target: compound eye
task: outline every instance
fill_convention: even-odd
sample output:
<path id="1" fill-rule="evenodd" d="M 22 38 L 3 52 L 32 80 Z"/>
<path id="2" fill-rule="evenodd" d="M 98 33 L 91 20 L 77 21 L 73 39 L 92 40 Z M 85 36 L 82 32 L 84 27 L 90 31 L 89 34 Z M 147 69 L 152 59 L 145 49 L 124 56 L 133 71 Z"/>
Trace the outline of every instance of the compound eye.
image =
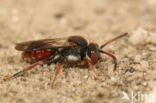
<path id="1" fill-rule="evenodd" d="M 91 51 L 91 58 L 93 62 L 93 63 L 97 63 L 98 59 L 98 58 L 97 54 L 93 51 Z"/>

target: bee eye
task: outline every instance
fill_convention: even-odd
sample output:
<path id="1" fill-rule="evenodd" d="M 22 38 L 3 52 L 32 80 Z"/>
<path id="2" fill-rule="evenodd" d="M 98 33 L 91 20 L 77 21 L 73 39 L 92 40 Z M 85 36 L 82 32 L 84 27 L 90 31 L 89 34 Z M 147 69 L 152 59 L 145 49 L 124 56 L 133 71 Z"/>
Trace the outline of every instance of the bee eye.
<path id="1" fill-rule="evenodd" d="M 98 58 L 97 54 L 93 51 L 91 51 L 91 58 L 93 62 L 93 63 L 97 63 L 98 59 Z"/>

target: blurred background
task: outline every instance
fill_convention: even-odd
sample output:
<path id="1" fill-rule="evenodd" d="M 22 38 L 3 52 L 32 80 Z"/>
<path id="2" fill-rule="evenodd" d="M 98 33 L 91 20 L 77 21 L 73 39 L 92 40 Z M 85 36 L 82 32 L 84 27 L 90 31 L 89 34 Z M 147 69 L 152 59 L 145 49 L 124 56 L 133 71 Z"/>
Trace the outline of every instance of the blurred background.
<path id="1" fill-rule="evenodd" d="M 108 37 L 107 34 L 119 34 L 123 32 L 128 32 L 138 27 L 155 28 L 156 22 L 156 0 L 62 0 L 22 0 L 0 0 L 0 32 L 1 38 L 8 38 L 15 42 L 26 40 L 46 38 L 48 37 L 52 38 L 73 35 L 78 34 L 83 35 L 90 39 L 95 37 L 104 39 Z"/>

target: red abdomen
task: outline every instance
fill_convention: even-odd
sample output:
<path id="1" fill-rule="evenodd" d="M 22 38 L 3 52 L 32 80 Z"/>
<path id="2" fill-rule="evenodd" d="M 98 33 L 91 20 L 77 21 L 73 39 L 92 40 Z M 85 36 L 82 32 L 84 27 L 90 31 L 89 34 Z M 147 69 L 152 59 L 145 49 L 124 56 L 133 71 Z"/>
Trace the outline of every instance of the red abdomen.
<path id="1" fill-rule="evenodd" d="M 42 49 L 44 50 L 39 50 L 31 52 L 24 52 L 23 51 L 22 56 L 24 59 L 25 60 L 32 63 L 42 60 L 47 58 L 55 53 L 56 52 L 48 49 Z"/>

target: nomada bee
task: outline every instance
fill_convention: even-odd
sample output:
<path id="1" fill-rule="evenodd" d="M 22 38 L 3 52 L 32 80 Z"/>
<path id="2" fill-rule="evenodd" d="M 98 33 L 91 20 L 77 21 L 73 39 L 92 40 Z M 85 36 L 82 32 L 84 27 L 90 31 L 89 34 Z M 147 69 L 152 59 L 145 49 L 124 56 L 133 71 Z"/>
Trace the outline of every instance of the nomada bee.
<path id="1" fill-rule="evenodd" d="M 94 43 L 88 43 L 86 39 L 80 36 L 71 36 L 67 38 L 61 38 L 49 39 L 45 39 L 33 41 L 28 41 L 20 43 L 17 43 L 15 47 L 16 50 L 23 51 L 21 56 L 29 62 L 32 63 L 34 63 L 28 67 L 24 68 L 23 70 L 16 73 L 11 76 L 5 78 L 5 80 L 10 80 L 8 79 L 14 78 L 20 75 L 29 70 L 33 69 L 35 66 L 45 64 L 49 64 L 53 63 L 57 64 L 55 74 L 51 84 L 51 87 L 53 87 L 56 80 L 56 78 L 60 71 L 62 63 L 68 62 L 66 63 L 74 62 L 83 61 L 87 63 L 90 68 L 94 73 L 97 78 L 98 78 L 98 74 L 97 74 L 95 69 L 93 65 L 97 63 L 101 58 L 101 53 L 106 55 L 112 58 L 114 63 L 114 67 L 113 71 L 116 71 L 117 65 L 117 60 L 115 56 L 110 53 L 107 52 L 102 50 L 102 48 L 116 40 L 125 36 L 129 34 L 127 33 L 125 33 L 107 42 L 99 47 L 98 44 Z"/>

